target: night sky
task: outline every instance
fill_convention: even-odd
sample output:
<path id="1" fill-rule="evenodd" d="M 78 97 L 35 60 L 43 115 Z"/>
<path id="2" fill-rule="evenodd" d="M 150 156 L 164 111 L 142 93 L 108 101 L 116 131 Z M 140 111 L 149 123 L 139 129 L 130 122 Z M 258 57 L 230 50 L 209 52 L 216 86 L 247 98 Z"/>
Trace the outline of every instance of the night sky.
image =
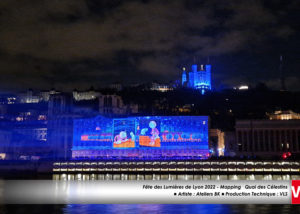
<path id="1" fill-rule="evenodd" d="M 287 89 L 292 90 L 300 90 L 299 53 L 299 34 L 297 30 L 299 19 L 300 0 L 275 0 L 271 1 L 255 0 L 200 0 L 196 1 L 188 0 L 161 0 L 155 1 L 117 0 L 0 0 L 0 91 L 17 90 L 30 88 L 37 89 L 49 89 L 54 87 L 60 90 L 87 89 L 92 86 L 98 88 L 110 83 L 119 82 L 125 84 L 142 83 L 154 80 L 166 83 L 180 78 L 180 73 L 183 66 L 189 66 L 195 59 L 198 64 L 207 62 L 208 56 L 212 67 L 213 88 L 219 88 L 244 84 L 250 84 L 254 85 L 260 82 L 264 82 L 270 87 L 276 89 L 280 88 L 279 55 L 283 55 Z"/>

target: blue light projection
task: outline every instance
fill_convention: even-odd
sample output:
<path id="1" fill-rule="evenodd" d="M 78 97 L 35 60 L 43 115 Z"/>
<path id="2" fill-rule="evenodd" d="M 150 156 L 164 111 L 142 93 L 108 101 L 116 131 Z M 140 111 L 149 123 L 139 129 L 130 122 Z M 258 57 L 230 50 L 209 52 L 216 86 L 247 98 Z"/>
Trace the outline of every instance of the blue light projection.
<path id="1" fill-rule="evenodd" d="M 145 159 L 185 159 L 198 158 L 202 159 L 207 158 L 209 153 L 208 142 L 208 116 L 156 116 L 134 117 L 109 119 L 99 115 L 98 117 L 85 119 L 78 119 L 74 121 L 74 132 L 72 154 L 72 159 L 100 159 L 104 158 L 108 159 L 113 158 L 126 159 L 130 158 Z"/>
<path id="2" fill-rule="evenodd" d="M 211 65 L 204 65 L 206 66 L 201 65 L 200 70 L 198 70 L 198 66 L 195 64 L 193 64 L 190 73 L 189 71 L 187 76 L 187 74 L 185 68 L 183 68 L 182 79 L 182 86 L 184 86 L 195 89 L 200 90 L 203 95 L 205 91 L 210 90 L 211 90 Z"/>

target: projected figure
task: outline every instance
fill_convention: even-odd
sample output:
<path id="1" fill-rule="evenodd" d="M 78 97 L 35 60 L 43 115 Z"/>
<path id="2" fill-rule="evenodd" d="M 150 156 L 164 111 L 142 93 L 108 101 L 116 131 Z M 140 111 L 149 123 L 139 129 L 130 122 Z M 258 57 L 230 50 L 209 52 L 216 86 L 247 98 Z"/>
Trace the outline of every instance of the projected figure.
<path id="1" fill-rule="evenodd" d="M 151 121 L 149 122 L 149 126 L 151 129 L 150 136 L 146 136 L 146 132 L 147 133 L 149 129 L 147 128 L 143 128 L 141 131 L 139 139 L 140 146 L 160 147 L 160 143 L 159 130 L 155 127 L 157 127 L 157 125 L 155 121 Z"/>
<path id="2" fill-rule="evenodd" d="M 150 121 L 149 126 L 152 130 L 151 131 L 150 143 L 148 144 L 153 145 L 155 144 L 155 140 L 158 139 L 159 139 L 159 132 L 157 128 L 156 127 L 156 122 L 154 121 Z"/>
<path id="3" fill-rule="evenodd" d="M 135 135 L 134 136 L 133 132 L 130 132 L 131 139 L 128 139 L 127 137 L 127 133 L 125 131 L 121 131 L 119 134 L 114 137 L 114 147 L 134 147 Z"/>
<path id="4" fill-rule="evenodd" d="M 115 144 L 120 144 L 127 141 L 127 133 L 125 131 L 121 131 L 120 134 L 115 136 L 114 141 Z"/>

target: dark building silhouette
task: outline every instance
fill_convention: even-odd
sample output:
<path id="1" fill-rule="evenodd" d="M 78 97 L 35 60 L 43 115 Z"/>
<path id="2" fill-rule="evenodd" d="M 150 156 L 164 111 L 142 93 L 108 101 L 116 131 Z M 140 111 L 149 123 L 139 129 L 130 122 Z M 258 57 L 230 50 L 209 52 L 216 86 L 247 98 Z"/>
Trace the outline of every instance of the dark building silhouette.
<path id="1" fill-rule="evenodd" d="M 53 149 L 53 159 L 67 159 L 71 157 L 71 150 L 73 138 L 72 139 L 73 133 L 73 120 L 75 116 L 72 112 L 73 104 L 73 100 L 72 95 L 67 94 L 64 93 L 54 94 L 49 97 L 48 108 L 48 141 Z"/>

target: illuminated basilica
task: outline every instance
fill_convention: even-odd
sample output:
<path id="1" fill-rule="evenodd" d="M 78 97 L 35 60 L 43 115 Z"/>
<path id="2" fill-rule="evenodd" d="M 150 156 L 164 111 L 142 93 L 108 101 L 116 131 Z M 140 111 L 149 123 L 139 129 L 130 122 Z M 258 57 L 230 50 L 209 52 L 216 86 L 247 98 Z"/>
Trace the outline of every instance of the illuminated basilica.
<path id="1" fill-rule="evenodd" d="M 201 93 L 204 94 L 206 90 L 211 90 L 211 65 L 201 65 L 199 70 L 197 64 L 193 64 L 190 72 L 187 72 L 185 67 L 183 68 L 182 77 L 182 85 L 183 87 L 187 87 L 199 90 L 201 90 Z"/>

